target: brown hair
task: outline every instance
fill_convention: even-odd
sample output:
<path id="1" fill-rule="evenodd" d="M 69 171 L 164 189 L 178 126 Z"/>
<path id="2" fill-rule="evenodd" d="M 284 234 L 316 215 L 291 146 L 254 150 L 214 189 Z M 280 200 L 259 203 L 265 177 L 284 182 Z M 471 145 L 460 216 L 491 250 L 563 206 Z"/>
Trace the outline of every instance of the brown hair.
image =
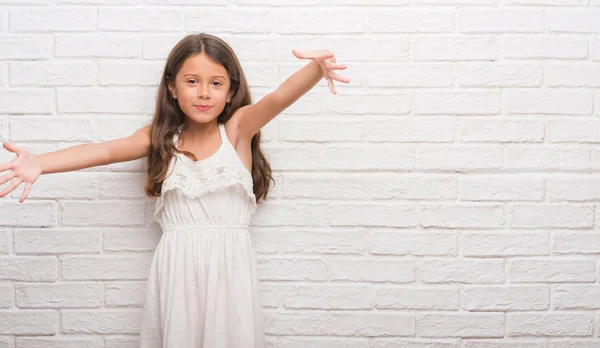
<path id="1" fill-rule="evenodd" d="M 162 184 L 166 177 L 170 161 L 176 152 L 194 155 L 186 151 L 180 151 L 176 149 L 173 139 L 179 125 L 183 124 L 186 116 L 168 91 L 168 85 L 173 82 L 184 61 L 191 56 L 202 53 L 218 64 L 222 65 L 228 73 L 231 81 L 230 91 L 232 95 L 231 100 L 217 118 L 218 123 L 225 124 L 238 109 L 252 103 L 249 88 L 244 74 L 238 59 L 229 45 L 218 37 L 203 33 L 187 36 L 177 43 L 168 56 L 157 93 L 155 113 L 151 125 L 151 146 L 148 158 L 148 174 L 145 189 L 146 194 L 151 197 L 160 197 Z M 265 199 L 269 190 L 269 182 L 273 180 L 269 163 L 260 148 L 260 131 L 252 137 L 251 141 L 253 190 L 257 200 Z"/>

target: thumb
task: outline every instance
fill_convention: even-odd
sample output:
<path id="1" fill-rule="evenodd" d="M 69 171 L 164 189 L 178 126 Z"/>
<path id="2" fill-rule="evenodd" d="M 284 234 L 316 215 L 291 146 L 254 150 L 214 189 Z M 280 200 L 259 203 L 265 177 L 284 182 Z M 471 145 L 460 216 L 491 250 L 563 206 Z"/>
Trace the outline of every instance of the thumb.
<path id="1" fill-rule="evenodd" d="M 22 151 L 19 147 L 14 144 L 7 142 L 3 142 L 3 147 L 7 150 L 14 153 L 19 153 Z"/>

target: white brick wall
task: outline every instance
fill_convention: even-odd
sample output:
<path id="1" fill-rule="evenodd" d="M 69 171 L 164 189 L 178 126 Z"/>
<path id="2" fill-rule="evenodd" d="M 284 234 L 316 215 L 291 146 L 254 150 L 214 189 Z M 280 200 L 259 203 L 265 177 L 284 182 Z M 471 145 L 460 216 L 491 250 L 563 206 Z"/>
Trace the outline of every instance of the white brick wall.
<path id="1" fill-rule="evenodd" d="M 169 49 L 186 33 L 205 31 L 221 36 L 233 46 L 242 61 L 256 101 L 304 64 L 293 57 L 291 49 L 332 49 L 340 62 L 348 63 L 349 86 L 338 86 L 339 94 L 332 97 L 323 82 L 264 129 L 264 147 L 272 163 L 278 183 L 253 220 L 252 236 L 258 259 L 269 348 L 329 347 L 366 348 L 598 348 L 600 342 L 600 180 L 595 177 L 600 165 L 600 0 L 0 0 L 0 137 L 40 153 L 84 143 L 126 136 L 149 121 L 154 108 L 155 87 Z M 18 204 L 19 191 L 0 201 L 0 348 L 136 348 L 147 267 L 161 232 L 152 221 L 153 202 L 143 195 L 143 162 L 136 161 L 41 177 L 25 204 Z M 2 149 L 2 163 L 12 157 Z"/>

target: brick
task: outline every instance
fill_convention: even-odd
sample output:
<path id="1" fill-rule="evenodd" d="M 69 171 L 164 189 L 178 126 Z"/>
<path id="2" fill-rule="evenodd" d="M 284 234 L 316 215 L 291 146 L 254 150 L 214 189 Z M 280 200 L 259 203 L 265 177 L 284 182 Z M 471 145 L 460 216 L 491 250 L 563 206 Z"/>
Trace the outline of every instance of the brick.
<path id="1" fill-rule="evenodd" d="M 497 60 L 500 55 L 500 41 L 494 36 L 483 36 L 450 35 L 446 34 L 440 35 L 427 34 L 425 35 L 416 35 L 411 38 L 412 57 L 414 61 L 484 61 Z"/>
<path id="2" fill-rule="evenodd" d="M 482 115 L 495 115 L 501 113 L 501 97 L 499 92 L 491 90 L 471 89 L 454 91 L 450 90 L 434 91 L 415 91 L 412 103 L 412 113 L 422 115 L 447 114 L 473 115 L 477 116 Z"/>
<path id="3" fill-rule="evenodd" d="M 356 203 L 349 204 L 331 204 L 330 223 L 331 226 L 370 226 L 413 227 L 418 224 L 417 214 L 418 212 L 417 207 L 413 204 L 403 204 L 365 203 L 356 204 Z"/>
<path id="4" fill-rule="evenodd" d="M 80 119 L 49 117 L 14 117 L 9 120 L 11 140 L 16 142 L 35 141 L 84 141 L 93 142 L 95 139 L 94 123 L 92 119 Z"/>
<path id="5" fill-rule="evenodd" d="M 494 169 L 501 168 L 502 164 L 502 147 L 495 145 L 475 145 L 471 146 L 467 145 L 453 145 L 449 146 L 435 145 L 420 145 L 416 147 L 416 161 L 415 166 L 420 169 L 426 169 L 447 170 L 460 171 L 482 169 Z"/>
<path id="6" fill-rule="evenodd" d="M 343 170 L 347 171 L 364 170 L 376 170 L 407 169 L 414 168 L 414 149 L 409 145 L 400 144 L 396 145 L 368 145 L 345 146 L 341 145 L 332 145 L 325 147 L 321 146 L 317 147 L 305 145 L 283 145 L 266 149 L 265 150 L 270 160 L 277 164 L 279 170 L 332 170 Z"/>
<path id="7" fill-rule="evenodd" d="M 10 82 L 12 86 L 29 86 L 34 87 L 41 86 L 91 86 L 95 84 L 97 80 L 97 70 L 94 64 L 87 62 L 79 62 L 58 60 L 50 62 L 43 61 L 29 62 L 14 62 L 10 63 Z"/>
<path id="8" fill-rule="evenodd" d="M 35 8 L 12 8 L 10 14 L 10 32 L 51 32 L 58 31 L 62 32 L 91 31 L 95 31 L 97 27 L 96 10 L 92 8 L 76 8 L 60 7 L 52 8 L 41 9 Z"/>
<path id="9" fill-rule="evenodd" d="M 104 58 L 132 58 L 140 56 L 141 48 L 141 42 L 139 37 L 131 35 L 125 34 L 110 35 L 101 33 L 102 34 L 67 34 L 57 33 L 55 39 L 55 56 L 60 57 Z"/>
<path id="10" fill-rule="evenodd" d="M 504 315 L 499 313 L 423 313 L 417 312 L 416 317 L 416 332 L 418 336 L 425 337 L 504 337 Z"/>
<path id="11" fill-rule="evenodd" d="M 376 309 L 395 309 L 404 310 L 408 309 L 423 310 L 458 310 L 459 289 L 456 287 L 399 287 L 379 286 L 374 288 L 373 302 Z"/>
<path id="12" fill-rule="evenodd" d="M 331 276 L 331 280 L 341 281 L 368 282 L 383 282 L 406 283 L 415 281 L 416 265 L 415 260 L 411 259 L 391 259 L 343 258 L 334 258 L 327 260 Z"/>
<path id="13" fill-rule="evenodd" d="M 507 207 L 507 225 L 513 228 L 579 228 L 592 227 L 594 222 L 594 218 L 593 214 L 594 208 L 593 206 L 566 204 L 540 204 L 536 205 L 516 204 L 512 204 Z"/>
<path id="14" fill-rule="evenodd" d="M 326 204 L 312 204 L 301 203 L 263 202 L 254 216 L 252 222 L 254 226 L 280 226 L 284 225 L 289 226 L 323 226 L 329 224 L 329 212 Z"/>
<path id="15" fill-rule="evenodd" d="M 283 347 L 290 348 L 310 347 L 315 348 L 337 347 L 352 348 L 363 348 L 369 346 L 369 340 L 365 338 L 320 337 L 301 337 L 283 336 L 279 341 Z"/>
<path id="16" fill-rule="evenodd" d="M 164 64 L 163 62 L 142 62 L 136 61 L 135 63 L 117 62 L 103 62 L 99 64 L 99 77 L 98 84 L 101 86 L 149 86 L 154 87 L 158 85 L 161 80 Z"/>
<path id="17" fill-rule="evenodd" d="M 232 8 L 225 11 L 218 9 L 213 9 L 193 10 L 185 12 L 185 27 L 187 31 L 198 32 L 204 31 L 207 27 L 211 28 L 211 32 L 218 33 L 222 32 L 231 33 L 242 33 L 244 34 L 257 33 L 263 34 L 276 32 L 277 13 L 269 10 L 242 8 L 243 9 Z"/>
<path id="18" fill-rule="evenodd" d="M 600 32 L 600 23 L 598 20 L 600 17 L 600 9 L 579 9 L 573 8 L 571 9 L 548 9 L 545 15 L 546 25 L 548 32 L 584 33 L 589 33 L 594 34 Z"/>
<path id="19" fill-rule="evenodd" d="M 182 11 L 165 8 L 150 8 L 99 8 L 98 30 L 103 31 L 118 31 L 165 32 L 180 32 L 184 26 L 184 19 Z"/>
<path id="20" fill-rule="evenodd" d="M 379 200 L 399 199 L 416 200 L 451 200 L 456 198 L 456 179 L 450 175 L 437 175 L 402 173 L 337 173 L 333 174 L 327 173 L 284 173 L 283 178 L 283 197 L 295 199 L 302 198 L 334 199 Z"/>
<path id="21" fill-rule="evenodd" d="M 504 259 L 471 259 L 465 258 L 461 259 L 447 258 L 426 258 L 420 261 L 417 272 L 420 274 L 421 281 L 425 283 L 455 283 L 478 284 L 495 284 L 504 282 Z"/>
<path id="22" fill-rule="evenodd" d="M 136 201 L 108 201 L 82 202 L 68 201 L 61 203 L 61 223 L 65 226 L 137 226 L 145 225 L 145 206 Z"/>
<path id="23" fill-rule="evenodd" d="M 61 311 L 62 331 L 64 333 L 73 334 L 77 333 L 82 334 L 92 334 L 96 333 L 103 334 L 138 334 L 140 327 L 140 310 L 129 310 L 122 309 L 118 310 L 84 311 Z"/>
<path id="24" fill-rule="evenodd" d="M 550 231 L 551 244 L 550 249 L 553 253 L 562 253 L 566 254 L 577 253 L 600 253 L 600 233 L 588 231 Z"/>
<path id="25" fill-rule="evenodd" d="M 330 330 L 331 321 L 329 312 L 313 311 L 295 311 L 291 312 L 269 311 L 265 311 L 264 322 L 265 333 L 269 335 L 327 335 Z"/>
<path id="26" fill-rule="evenodd" d="M 146 280 L 151 259 L 151 254 L 143 253 L 145 254 L 137 254 L 130 256 L 116 256 L 112 255 L 96 256 L 67 256 L 61 257 L 61 278 L 65 280 Z"/>
<path id="27" fill-rule="evenodd" d="M 600 286 L 596 285 L 563 284 L 562 284 L 558 285 L 553 285 L 551 295 L 553 307 L 554 309 L 565 310 L 596 310 L 600 309 L 600 303 L 598 303 L 598 298 L 600 298 Z"/>
<path id="28" fill-rule="evenodd" d="M 520 35 L 507 35 L 502 37 L 503 54 L 503 58 L 516 59 L 583 59 L 587 57 L 587 38 L 565 35 L 556 34 L 540 35 L 530 35 L 522 34 Z"/>
<path id="29" fill-rule="evenodd" d="M 0 60 L 34 59 L 46 59 L 51 57 L 51 36 L 42 34 L 0 34 Z M 26 103 L 17 103 L 21 105 Z M 3 94 L 7 92 L 3 90 Z M 1 106 L 5 103 L 0 103 Z"/>
<path id="30" fill-rule="evenodd" d="M 308 33 L 313 34 L 326 32 L 331 33 L 342 33 L 346 34 L 355 33 L 361 33 L 365 31 L 366 17 L 364 11 L 348 10 L 332 10 L 328 9 L 310 10 L 282 10 L 277 13 L 277 29 L 279 34 L 301 34 Z"/>
<path id="31" fill-rule="evenodd" d="M 547 255 L 549 247 L 548 232 L 521 232 L 517 233 L 495 232 L 465 232 L 462 241 L 462 254 L 465 256 L 495 256 L 536 255 Z"/>
<path id="32" fill-rule="evenodd" d="M 419 213 L 419 219 L 420 225 L 425 227 L 476 228 L 474 227 L 483 228 L 500 227 L 504 225 L 504 209 L 502 205 L 490 204 L 427 204 L 421 206 Z"/>
<path id="33" fill-rule="evenodd" d="M 14 232 L 14 239 L 15 253 L 20 254 L 50 254 L 73 253 L 99 253 L 102 249 L 102 235 L 101 231 L 89 230 L 70 230 L 62 228 L 62 229 L 24 230 L 18 230 Z"/>
<path id="34" fill-rule="evenodd" d="M 547 191 L 546 198 L 552 201 L 577 201 L 582 202 L 589 201 L 593 201 L 600 197 L 600 192 L 597 185 L 600 183 L 596 178 L 589 175 L 565 175 L 563 176 L 551 177 L 547 179 L 546 189 Z"/>
<path id="35" fill-rule="evenodd" d="M 540 33 L 544 32 L 544 11 L 536 9 L 486 9 L 464 8 L 457 9 L 457 20 L 458 32 L 471 33 L 498 33 L 513 32 Z"/>
<path id="36" fill-rule="evenodd" d="M 507 261 L 506 273 L 508 281 L 514 283 L 535 283 L 544 282 L 548 283 L 575 282 L 594 282 L 595 278 L 595 263 L 593 259 L 575 258 L 514 258 Z"/>
<path id="37" fill-rule="evenodd" d="M 324 281 L 328 279 L 329 272 L 327 263 L 322 260 L 313 258 L 257 258 L 257 267 L 260 280 L 301 280 Z"/>
<path id="38" fill-rule="evenodd" d="M 104 340 L 100 337 L 80 337 L 59 336 L 55 337 L 16 337 L 16 348 L 78 348 L 82 347 L 91 348 L 104 348 Z"/>
<path id="39" fill-rule="evenodd" d="M 99 283 L 56 283 L 51 284 L 16 284 L 16 296 L 17 306 L 20 308 L 96 308 L 104 306 L 103 295 L 103 285 Z"/>
<path id="40" fill-rule="evenodd" d="M 509 174 L 503 175 L 482 175 L 476 174 L 474 175 L 462 176 L 458 178 L 458 188 L 461 201 L 541 201 L 544 196 L 544 179 L 531 175 L 513 175 Z"/>
<path id="41" fill-rule="evenodd" d="M 333 52 L 338 60 L 357 60 L 371 62 L 376 62 L 384 60 L 395 62 L 409 62 L 410 47 L 408 35 L 400 35 L 392 37 L 380 36 L 374 36 L 366 37 L 355 35 L 350 36 L 340 36 L 326 37 L 324 43 L 324 47 Z M 348 69 L 343 71 L 345 75 L 356 63 L 348 64 Z M 351 79 L 351 85 L 356 85 L 356 79 Z M 413 65 L 402 65 L 408 68 Z M 369 72 L 373 68 L 369 66 Z M 445 76 L 440 71 L 441 76 Z"/>
<path id="42" fill-rule="evenodd" d="M 404 338 L 372 338 L 373 348 L 458 348 L 460 343 L 455 340 L 447 339 L 414 338 L 416 339 Z"/>
<path id="43" fill-rule="evenodd" d="M 58 314 L 56 311 L 44 310 L 23 310 L 19 311 L 5 310 L 0 310 L 0 316 L 2 319 L 0 322 L 0 335 L 56 335 L 58 328 Z M 14 324 L 18 322 L 18 326 Z"/>
<path id="44" fill-rule="evenodd" d="M 592 336 L 594 328 L 594 318 L 592 313 L 576 313 L 562 312 L 560 313 L 507 313 L 506 322 L 506 331 L 508 336 L 548 336 L 552 337 L 569 336 Z"/>
<path id="45" fill-rule="evenodd" d="M 460 298 L 460 308 L 470 311 L 516 311 L 539 310 L 548 310 L 550 302 L 550 295 L 549 287 L 540 285 L 530 286 L 500 286 L 493 285 L 489 286 L 465 286 L 461 289 Z"/>
<path id="46" fill-rule="evenodd" d="M 454 11 L 452 10 L 434 8 L 426 10 L 408 8 L 400 11 L 396 10 L 372 10 L 368 12 L 367 30 L 371 33 L 441 33 L 453 31 Z"/>
<path id="47" fill-rule="evenodd" d="M 285 253 L 307 253 L 330 254 L 362 254 L 366 248 L 367 233 L 359 231 L 339 231 L 335 230 L 331 231 L 319 229 L 320 230 L 296 230 L 292 232 L 287 232 L 282 234 L 282 251 Z"/>
<path id="48" fill-rule="evenodd" d="M 51 114 L 52 112 L 54 96 L 54 91 L 50 89 L 31 88 L 29 89 L 13 89 L 3 91 L 0 95 L 0 113 L 15 114 Z"/>
<path id="49" fill-rule="evenodd" d="M 121 228 L 115 228 L 109 229 L 103 232 L 103 249 L 109 251 L 154 251 L 162 234 L 160 226 L 155 226 L 149 227 L 125 229 Z"/>
<path id="50" fill-rule="evenodd" d="M 504 148 L 504 169 L 536 170 L 551 169 L 563 170 L 586 169 L 590 168 L 590 150 L 582 147 L 562 146 L 536 146 L 524 145 L 522 146 L 508 146 Z"/>
<path id="51" fill-rule="evenodd" d="M 146 289 L 146 282 L 111 282 L 106 284 L 105 293 L 105 301 L 106 307 L 127 307 L 132 306 L 141 307 L 144 305 Z"/>
<path id="52" fill-rule="evenodd" d="M 334 285 L 290 285 L 285 287 L 285 299 L 284 304 L 286 308 L 301 309 L 342 309 L 347 310 L 368 309 L 372 307 L 371 294 L 371 287 L 367 285 L 355 285 L 349 286 L 336 284 Z"/>
<path id="53" fill-rule="evenodd" d="M 547 348 L 545 341 L 522 340 L 506 339 L 465 339 L 461 340 L 465 348 Z"/>
<path id="54" fill-rule="evenodd" d="M 132 88 L 128 89 L 88 88 L 73 89 L 69 88 L 59 88 L 57 92 L 57 108 L 60 113 L 76 113 L 133 113 L 141 114 L 144 110 L 144 95 L 141 90 Z"/>
<path id="55" fill-rule="evenodd" d="M 33 257 L 17 256 L 7 256 L 5 257 L 0 257 L 0 280 L 32 282 L 52 282 L 58 280 L 57 269 L 58 262 L 55 256 L 37 256 Z"/>
<path id="56" fill-rule="evenodd" d="M 518 63 L 496 62 L 461 62 L 456 65 L 457 77 L 457 84 L 461 87 L 530 87 L 541 86 L 543 78 L 541 64 L 537 63 Z"/>
<path id="57" fill-rule="evenodd" d="M 17 201 L 16 203 L 5 201 L 0 204 L 0 210 L 2 210 L 2 214 L 0 214 L 0 225 L 8 225 L 16 227 L 47 227 L 56 225 L 56 205 L 52 202 L 30 202 L 26 204 L 22 204 Z M 23 190 L 24 186 L 22 185 L 15 190 L 18 192 Z"/>
<path id="58" fill-rule="evenodd" d="M 14 306 L 15 300 L 13 285 L 10 283 L 0 283 L 0 308 L 9 308 L 13 306 Z M 1 344 L 0 347 L 2 347 Z"/>
<path id="59" fill-rule="evenodd" d="M 331 312 L 331 325 L 332 331 L 339 335 L 350 336 L 365 336 L 369 337 L 384 336 L 415 336 L 415 319 L 413 314 L 397 313 L 358 312 Z"/>
<path id="60" fill-rule="evenodd" d="M 458 132 L 458 137 L 461 142 L 469 143 L 472 142 L 502 142 L 513 143 L 526 142 L 528 143 L 537 142 L 541 143 L 544 138 L 544 123 L 540 120 L 506 119 L 491 120 L 488 118 L 477 118 L 465 117 L 459 119 L 457 124 Z"/>
<path id="61" fill-rule="evenodd" d="M 456 234 L 453 232 L 441 232 L 429 231 L 425 233 L 421 232 L 414 232 L 398 231 L 396 232 L 375 232 L 371 234 L 371 241 L 369 249 L 369 253 L 375 255 L 416 255 L 420 256 L 429 255 L 433 256 L 437 255 L 441 256 L 446 255 L 456 255 L 458 251 Z"/>

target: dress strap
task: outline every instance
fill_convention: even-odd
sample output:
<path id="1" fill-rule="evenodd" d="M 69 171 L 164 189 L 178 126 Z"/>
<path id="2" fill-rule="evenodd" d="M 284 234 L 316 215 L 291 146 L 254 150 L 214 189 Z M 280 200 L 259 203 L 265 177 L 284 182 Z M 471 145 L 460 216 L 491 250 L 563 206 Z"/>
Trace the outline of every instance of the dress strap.
<path id="1" fill-rule="evenodd" d="M 225 125 L 220 123 L 219 124 L 219 129 L 221 137 L 222 144 L 231 147 L 233 147 L 229 140 L 225 130 Z"/>

